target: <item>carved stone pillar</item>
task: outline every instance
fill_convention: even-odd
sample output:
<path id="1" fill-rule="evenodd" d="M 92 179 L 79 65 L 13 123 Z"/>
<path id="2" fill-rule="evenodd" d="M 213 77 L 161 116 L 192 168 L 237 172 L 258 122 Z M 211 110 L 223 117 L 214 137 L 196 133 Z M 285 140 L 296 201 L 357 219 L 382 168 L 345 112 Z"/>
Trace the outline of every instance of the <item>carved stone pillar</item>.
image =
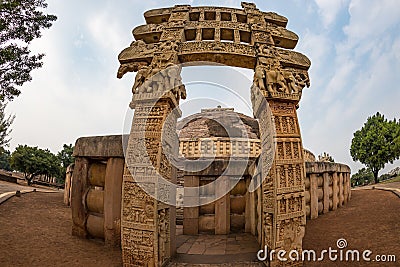
<path id="1" fill-rule="evenodd" d="M 200 203 L 198 191 L 194 192 L 196 193 L 189 194 L 194 191 L 186 190 L 190 187 L 199 187 L 199 180 L 200 182 L 199 176 L 194 175 L 192 176 L 185 176 L 184 181 L 185 188 L 184 199 L 184 203 L 191 203 L 194 207 L 184 207 L 183 210 L 184 217 L 183 218 L 183 233 L 186 235 L 198 235 L 199 231 L 199 205 L 195 205 Z"/>
<path id="2" fill-rule="evenodd" d="M 338 208 L 339 200 L 339 195 L 338 197 L 339 191 L 338 180 L 338 176 L 337 172 L 334 172 L 333 175 L 333 186 L 332 184 L 333 190 L 333 205 L 332 210 L 336 210 Z"/>
<path id="3" fill-rule="evenodd" d="M 262 186 L 262 229 L 263 233 L 262 245 L 268 246 L 269 252 L 273 249 L 277 251 L 282 250 L 288 251 L 297 250 L 301 256 L 302 242 L 305 231 L 306 216 L 305 207 L 305 166 L 301 136 L 296 110 L 301 95 L 301 91 L 305 84 L 301 86 L 296 82 L 294 77 L 299 70 L 286 68 L 281 65 L 280 59 L 273 47 L 262 46 L 265 47 L 259 51 L 252 89 L 252 98 L 254 115 L 259 120 L 262 148 L 261 160 L 263 181 Z M 294 266 L 301 265 L 301 261 L 293 262 L 287 261 L 284 266 Z M 311 176 L 311 198 L 313 198 L 313 183 L 318 181 Z M 270 262 L 270 266 L 278 266 L 282 263 L 275 259 Z M 318 204 L 318 196 L 314 204 Z M 314 187 L 316 195 L 318 189 Z M 318 214 L 318 206 L 315 213 Z"/>
<path id="4" fill-rule="evenodd" d="M 105 177 L 104 200 L 104 228 L 105 244 L 112 246 L 119 246 L 121 241 L 120 238 L 120 222 L 121 210 L 122 180 L 124 167 L 124 163 L 125 163 L 123 158 L 110 158 L 107 162 Z"/>
<path id="5" fill-rule="evenodd" d="M 328 213 L 329 211 L 329 173 L 325 172 L 323 175 L 323 213 Z"/>
<path id="6" fill-rule="evenodd" d="M 229 234 L 230 230 L 230 193 L 228 189 L 230 181 L 229 177 L 223 176 L 218 179 L 215 190 L 216 190 L 216 195 L 221 195 L 225 192 L 228 192 L 220 198 L 215 201 L 215 234 L 218 235 L 222 234 L 223 235 Z"/>
<path id="7" fill-rule="evenodd" d="M 72 181 L 71 207 L 73 224 L 72 229 L 72 234 L 82 238 L 86 238 L 88 233 L 85 227 L 87 218 L 87 212 L 84 203 L 83 199 L 89 187 L 89 162 L 86 158 L 80 157 L 76 157 L 75 161 L 74 174 L 74 178 Z"/>
<path id="8" fill-rule="evenodd" d="M 344 175 L 341 171 L 339 174 L 339 207 L 342 207 L 343 206 L 344 198 Z"/>
<path id="9" fill-rule="evenodd" d="M 160 201 L 162 199 L 167 202 L 174 198 L 173 191 L 160 181 L 161 177 L 173 183 L 177 183 L 173 169 L 161 144 L 162 127 L 175 106 L 175 104 L 167 98 L 162 98 L 156 104 L 152 102 L 137 103 L 126 154 L 127 164 L 124 175 L 123 187 L 122 218 L 122 249 L 124 266 L 160 266 L 170 258 L 174 253 L 171 247 L 171 236 L 175 236 L 175 223 L 174 208 Z M 137 137 L 145 129 L 144 140 Z M 147 154 L 148 158 L 143 157 Z"/>
<path id="10" fill-rule="evenodd" d="M 318 188 L 317 179 L 317 174 L 311 174 L 310 177 L 310 197 L 311 195 L 310 202 L 310 218 L 313 219 L 317 218 L 318 216 L 318 196 L 317 192 Z"/>
<path id="11" fill-rule="evenodd" d="M 121 230 L 123 266 L 163 266 L 175 253 L 175 197 L 176 171 L 170 162 L 178 155 L 178 138 L 176 134 L 176 121 L 182 115 L 178 107 L 179 98 L 184 95 L 180 75 L 180 67 L 176 65 L 179 61 L 173 43 L 166 41 L 160 45 L 159 51 L 155 52 L 152 62 L 148 68 L 147 76 L 134 95 L 131 105 L 135 110 L 126 153 L 126 166 L 124 174 L 123 185 Z"/>

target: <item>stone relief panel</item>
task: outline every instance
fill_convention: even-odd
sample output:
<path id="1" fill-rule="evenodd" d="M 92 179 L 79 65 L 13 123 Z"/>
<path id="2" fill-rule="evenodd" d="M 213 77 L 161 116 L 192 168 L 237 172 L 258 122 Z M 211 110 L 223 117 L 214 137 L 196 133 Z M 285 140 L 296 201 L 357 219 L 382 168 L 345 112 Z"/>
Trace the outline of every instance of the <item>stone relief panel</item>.
<path id="1" fill-rule="evenodd" d="M 184 54 L 189 53 L 187 54 L 198 53 L 207 53 L 211 52 L 224 54 L 222 53 L 238 54 L 247 55 L 251 57 L 255 57 L 255 51 L 253 47 L 246 44 L 227 43 L 221 42 L 187 42 L 180 44 L 180 54 Z"/>
<path id="2" fill-rule="evenodd" d="M 308 76 L 302 72 L 294 72 L 291 70 L 283 68 L 279 60 L 275 57 L 259 57 L 255 68 L 254 81 L 253 86 L 257 86 L 264 93 L 266 97 L 291 100 L 297 101 L 300 100 L 301 94 L 305 86 L 309 86 Z M 273 56 L 277 52 L 272 49 L 265 51 L 267 49 L 263 47 L 264 53 L 268 53 Z"/>
<path id="3" fill-rule="evenodd" d="M 134 224 L 136 229 L 143 229 L 147 230 L 152 229 L 153 225 L 155 221 L 154 215 L 155 211 L 154 200 L 149 194 L 142 189 L 143 184 L 139 186 L 138 184 L 130 182 L 124 182 L 124 188 L 128 192 L 124 192 L 123 199 L 123 208 L 122 212 L 123 220 L 123 225 L 126 221 L 126 223 Z M 146 190 L 155 191 L 155 187 L 154 184 L 148 184 Z"/>
<path id="4" fill-rule="evenodd" d="M 158 212 L 158 245 L 158 261 L 159 265 L 157 266 L 163 266 L 164 263 L 169 259 L 170 253 L 170 235 L 169 231 L 170 227 L 169 209 L 167 208 L 165 209 L 160 209 Z"/>

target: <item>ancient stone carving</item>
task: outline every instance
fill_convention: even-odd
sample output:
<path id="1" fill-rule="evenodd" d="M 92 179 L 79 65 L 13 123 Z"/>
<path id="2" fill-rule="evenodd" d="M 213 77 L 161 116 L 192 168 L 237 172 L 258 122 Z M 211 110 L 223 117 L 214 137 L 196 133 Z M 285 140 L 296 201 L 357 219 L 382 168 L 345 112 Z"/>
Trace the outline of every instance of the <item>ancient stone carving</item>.
<path id="1" fill-rule="evenodd" d="M 150 72 L 150 68 L 147 66 L 141 66 L 143 67 L 139 68 L 137 73 L 135 77 L 135 81 L 133 86 L 132 89 L 132 93 L 134 94 L 138 93 L 139 87 L 141 87 L 149 76 L 151 71 Z"/>
<path id="2" fill-rule="evenodd" d="M 180 74 L 181 72 L 181 67 L 175 64 L 171 63 L 170 63 L 166 65 L 166 68 L 165 85 L 167 89 L 172 90 L 172 92 L 177 100 L 182 99 L 186 99 L 186 90 L 184 84 L 182 83 L 182 79 Z"/>
<path id="3" fill-rule="evenodd" d="M 168 40 L 171 41 L 181 40 L 183 36 L 183 29 L 179 28 L 169 28 L 164 30 L 161 36 L 161 40 L 164 41 Z"/>
<path id="4" fill-rule="evenodd" d="M 241 5 L 243 9 L 245 9 L 256 10 L 257 8 L 255 4 L 254 3 L 246 2 L 241 2 Z"/>
<path id="5" fill-rule="evenodd" d="M 270 237 L 274 234 L 272 234 L 273 226 L 273 214 L 268 213 L 264 213 L 264 226 L 263 224 L 265 231 L 265 236 L 268 237 L 265 241 L 267 246 L 271 247 L 272 243 L 271 241 L 272 241 Z"/>
<path id="6" fill-rule="evenodd" d="M 158 211 L 158 244 L 159 262 L 159 266 L 162 266 L 164 262 L 167 258 L 169 256 L 168 253 L 168 249 L 167 247 L 169 242 L 168 238 L 169 230 L 169 218 L 168 209 L 162 209 Z"/>
<path id="7" fill-rule="evenodd" d="M 302 247 L 301 245 L 305 232 L 305 227 L 303 223 L 302 222 L 303 218 L 293 218 L 295 219 L 290 219 L 283 221 L 282 221 L 280 229 L 280 238 L 283 242 L 283 248 L 287 251 L 296 250 L 300 251 Z"/>
<path id="8" fill-rule="evenodd" d="M 283 71 L 271 69 L 273 70 L 266 70 L 266 80 L 267 88 L 268 92 L 272 93 L 275 92 L 283 92 L 287 93 L 288 92 L 286 82 L 285 84 L 285 79 L 283 73 L 281 72 Z"/>
<path id="9" fill-rule="evenodd" d="M 253 82 L 253 86 L 257 87 L 261 90 L 265 91 L 266 89 L 265 85 L 265 81 L 264 80 L 266 76 L 265 77 L 265 72 L 264 67 L 259 65 L 255 69 Z"/>
<path id="10" fill-rule="evenodd" d="M 281 247 L 300 248 L 304 229 L 304 185 L 304 166 L 301 141 L 296 114 L 296 105 L 300 99 L 303 88 L 310 85 L 307 70 L 311 63 L 304 55 L 277 47 L 292 49 L 296 45 L 297 36 L 284 28 L 288 19 L 273 13 L 264 13 L 258 10 L 255 4 L 243 2 L 241 9 L 206 7 L 193 8 L 186 5 L 146 12 L 145 16 L 150 25 L 138 28 L 132 32 L 137 40 L 120 53 L 119 59 L 121 66 L 118 72 L 118 78 L 129 72 L 138 72 L 132 89 L 135 111 L 127 157 L 132 176 L 125 172 L 124 179 L 123 220 L 123 250 L 124 264 L 136 266 L 163 265 L 171 254 L 169 250 L 169 209 L 155 200 L 143 195 L 144 191 L 151 191 L 163 200 L 171 198 L 169 185 L 158 182 L 159 174 L 172 181 L 173 169 L 170 161 L 177 148 L 172 134 L 166 135 L 162 150 L 160 145 L 162 128 L 167 116 L 179 103 L 179 99 L 187 96 L 182 80 L 180 63 L 208 61 L 255 69 L 254 78 L 251 94 L 254 113 L 259 120 L 260 130 L 260 142 L 251 147 L 239 141 L 228 144 L 222 140 L 187 141 L 181 148 L 192 157 L 204 154 L 217 155 L 242 155 L 261 150 L 260 164 L 256 167 L 262 177 L 262 187 L 257 192 L 261 205 L 256 209 L 260 219 L 257 223 L 258 234 L 265 233 L 265 243 L 273 249 Z M 176 124 L 166 121 L 165 131 L 172 131 Z M 153 240 L 148 247 L 139 244 L 149 239 Z M 272 115 L 261 108 L 268 106 L 266 100 L 271 108 Z M 139 182 L 145 186 L 147 190 L 136 190 Z M 221 12 L 231 12 L 230 16 L 223 17 Z M 153 99 L 161 99 L 159 103 L 150 103 Z M 276 125 L 277 132 L 268 130 Z M 146 152 L 150 160 L 145 160 L 143 156 Z M 132 233 L 139 235 L 136 241 Z M 207 33 L 205 29 L 215 29 Z M 275 140 L 277 144 L 277 153 L 275 150 Z"/>
<path id="11" fill-rule="evenodd" d="M 143 61 L 142 59 L 148 58 L 152 58 L 156 50 L 157 46 L 156 44 L 146 44 L 143 40 L 139 40 L 131 43 L 131 46 L 123 50 L 118 57 L 121 63 L 128 63 L 133 60 L 131 59 L 135 59 L 135 61 Z"/>
<path id="12" fill-rule="evenodd" d="M 117 78 L 121 78 L 128 72 L 136 72 L 145 66 L 149 65 L 148 64 L 147 62 L 142 62 L 138 61 L 140 62 L 134 62 L 123 64 L 120 66 L 117 74 Z"/>

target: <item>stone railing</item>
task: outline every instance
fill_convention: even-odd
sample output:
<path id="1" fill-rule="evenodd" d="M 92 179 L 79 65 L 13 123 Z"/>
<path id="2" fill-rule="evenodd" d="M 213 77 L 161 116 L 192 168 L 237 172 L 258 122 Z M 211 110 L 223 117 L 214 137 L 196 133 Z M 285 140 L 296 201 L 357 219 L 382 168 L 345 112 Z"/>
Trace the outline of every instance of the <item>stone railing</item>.
<path id="1" fill-rule="evenodd" d="M 335 163 L 321 162 L 306 162 L 305 198 L 306 202 L 306 211 L 307 217 L 312 219 L 317 218 L 319 214 L 323 214 L 342 206 L 348 202 L 351 196 L 350 179 L 350 169 L 347 165 Z"/>
<path id="2" fill-rule="evenodd" d="M 121 205 L 123 172 L 125 167 L 121 136 L 104 136 L 100 137 L 87 137 L 78 139 L 74 150 L 75 164 L 71 181 L 71 204 L 73 224 L 72 231 L 73 235 L 85 238 L 89 237 L 102 238 L 106 244 L 119 246 L 121 235 Z M 306 162 L 305 197 L 307 217 L 313 219 L 319 215 L 336 209 L 347 203 L 351 196 L 350 187 L 350 168 L 343 164 L 323 162 Z M 253 198 L 261 200 L 261 188 L 257 192 L 257 197 L 250 195 L 250 208 L 254 214 L 261 204 L 256 202 Z M 226 147 L 229 141 L 219 138 L 212 140 L 212 147 L 219 142 L 219 146 Z M 251 230 L 253 234 L 262 230 L 257 228 L 262 224 L 256 224 L 253 218 Z M 211 172 L 222 168 L 221 166 L 217 168 L 213 165 L 202 173 L 203 177 L 209 171 Z M 259 149 L 259 141 L 253 139 L 248 142 Z M 181 150 L 186 142 L 193 142 L 188 140 L 181 140 Z M 197 141 L 196 147 L 201 149 L 201 142 Z M 190 158 L 197 155 L 193 154 L 187 154 Z M 251 153 L 260 153 L 256 149 Z M 212 153 L 207 150 L 206 156 Z M 216 155 L 227 155 L 227 152 Z M 183 220 L 182 210 L 180 219 Z"/>
<path id="3" fill-rule="evenodd" d="M 209 157 L 214 158 L 229 157 L 234 156 L 232 157 L 255 158 L 261 154 L 260 139 L 232 138 L 225 138 L 213 137 L 211 138 L 195 138 L 197 139 L 181 138 L 180 141 L 180 145 L 179 152 L 180 156 L 187 158 L 205 158 Z"/>
<path id="4" fill-rule="evenodd" d="M 124 156 L 122 146 L 122 140 L 121 136 L 102 136 L 100 137 L 89 137 L 79 138 L 76 143 L 73 154 L 75 161 L 71 186 L 71 204 L 73 225 L 72 230 L 72 234 L 76 236 L 85 238 L 92 237 L 104 239 L 106 245 L 120 246 L 121 226 L 120 227 L 121 210 L 122 184 L 124 165 Z"/>

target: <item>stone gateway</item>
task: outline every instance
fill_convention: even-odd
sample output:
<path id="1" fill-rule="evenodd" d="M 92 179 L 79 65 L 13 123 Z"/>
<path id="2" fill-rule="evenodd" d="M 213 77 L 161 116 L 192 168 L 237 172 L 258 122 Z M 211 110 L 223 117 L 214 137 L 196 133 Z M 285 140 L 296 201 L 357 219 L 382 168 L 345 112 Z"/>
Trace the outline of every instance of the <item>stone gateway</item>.
<path id="1" fill-rule="evenodd" d="M 119 54 L 118 79 L 130 72 L 138 72 L 132 83 L 132 100 L 129 106 L 135 110 L 126 150 L 123 152 L 123 136 L 81 138 L 77 141 L 74 152 L 76 158 L 71 187 L 71 203 L 74 235 L 85 237 L 90 236 L 103 238 L 108 245 L 121 245 L 124 266 L 166 266 L 176 253 L 176 190 L 178 182 L 184 184 L 183 232 L 194 236 L 204 230 L 219 234 L 228 234 L 233 231 L 242 231 L 256 236 L 260 248 L 266 247 L 270 250 L 301 250 L 307 216 L 312 218 L 346 204 L 350 197 L 349 168 L 344 165 L 325 162 L 315 162 L 315 156 L 303 148 L 297 112 L 303 89 L 310 86 L 308 72 L 311 62 L 306 56 L 293 50 L 298 43 L 298 36 L 286 28 L 288 20 L 277 13 L 260 11 L 255 4 L 243 2 L 242 9 L 219 7 L 195 7 L 183 5 L 147 11 L 144 15 L 147 24 L 134 28 L 133 33 L 135 40 Z M 232 138 L 222 131 L 215 135 L 191 136 L 190 121 L 176 123 L 181 114 L 178 103 L 188 95 L 180 75 L 184 65 L 212 65 L 216 64 L 245 68 L 254 70 L 254 79 L 250 89 L 254 119 L 236 113 L 231 109 L 211 109 L 202 111 L 212 116 L 219 115 L 230 130 L 239 133 Z M 209 168 L 192 173 L 179 171 L 179 160 L 183 157 L 191 159 L 218 157 Z M 233 157 L 238 165 L 246 158 L 242 173 L 237 172 L 237 164 L 229 172 L 224 172 L 227 159 Z M 301 266 L 302 262 L 280 262 L 276 260 L 264 263 L 269 266 Z M 196 189 L 212 180 L 204 176 L 219 176 L 211 194 L 207 187 Z M 238 121 L 243 121 L 247 130 L 241 131 L 235 128 Z M 177 127 L 185 124 L 183 134 L 178 140 Z M 202 202 L 209 194 L 217 197 L 208 202 Z M 217 129 L 211 121 L 196 122 L 208 124 Z"/>
<path id="2" fill-rule="evenodd" d="M 180 115 L 178 107 L 180 98 L 187 96 L 180 75 L 182 63 L 212 64 L 216 63 L 255 70 L 254 81 L 251 91 L 254 116 L 259 120 L 261 147 L 260 166 L 256 174 L 261 182 L 262 213 L 260 219 L 260 246 L 278 250 L 301 249 L 306 220 L 305 189 L 305 164 L 300 130 L 296 110 L 304 87 L 310 84 L 307 71 L 311 63 L 307 57 L 291 50 L 296 46 L 298 39 L 296 34 L 286 29 L 287 19 L 275 13 L 260 11 L 254 4 L 242 2 L 242 9 L 211 7 L 192 7 L 188 5 L 177 5 L 171 8 L 151 10 L 144 14 L 147 24 L 133 29 L 135 41 L 119 55 L 120 67 L 118 71 L 118 78 L 129 72 L 138 72 L 133 87 L 133 98 L 130 106 L 135 109 L 126 155 L 126 166 L 123 180 L 122 215 L 121 222 L 123 261 L 125 266 L 162 266 L 174 255 L 175 245 L 173 239 L 175 228 L 175 208 L 162 202 L 159 198 L 169 198 L 168 189 L 160 180 L 156 173 L 172 184 L 176 183 L 176 170 L 168 160 L 168 154 L 177 155 L 177 136 L 171 134 L 162 139 L 164 123 L 173 130 Z M 274 156 L 269 143 L 273 137 L 277 148 Z M 270 131 L 274 124 L 276 128 L 272 137 Z M 271 115 L 266 110 L 267 102 L 270 108 Z M 272 166 L 267 161 L 274 157 Z M 271 261 L 271 267 L 280 263 Z M 296 265 L 301 264 L 293 262 L 285 265 Z M 140 214 L 147 214 L 142 220 Z"/>

